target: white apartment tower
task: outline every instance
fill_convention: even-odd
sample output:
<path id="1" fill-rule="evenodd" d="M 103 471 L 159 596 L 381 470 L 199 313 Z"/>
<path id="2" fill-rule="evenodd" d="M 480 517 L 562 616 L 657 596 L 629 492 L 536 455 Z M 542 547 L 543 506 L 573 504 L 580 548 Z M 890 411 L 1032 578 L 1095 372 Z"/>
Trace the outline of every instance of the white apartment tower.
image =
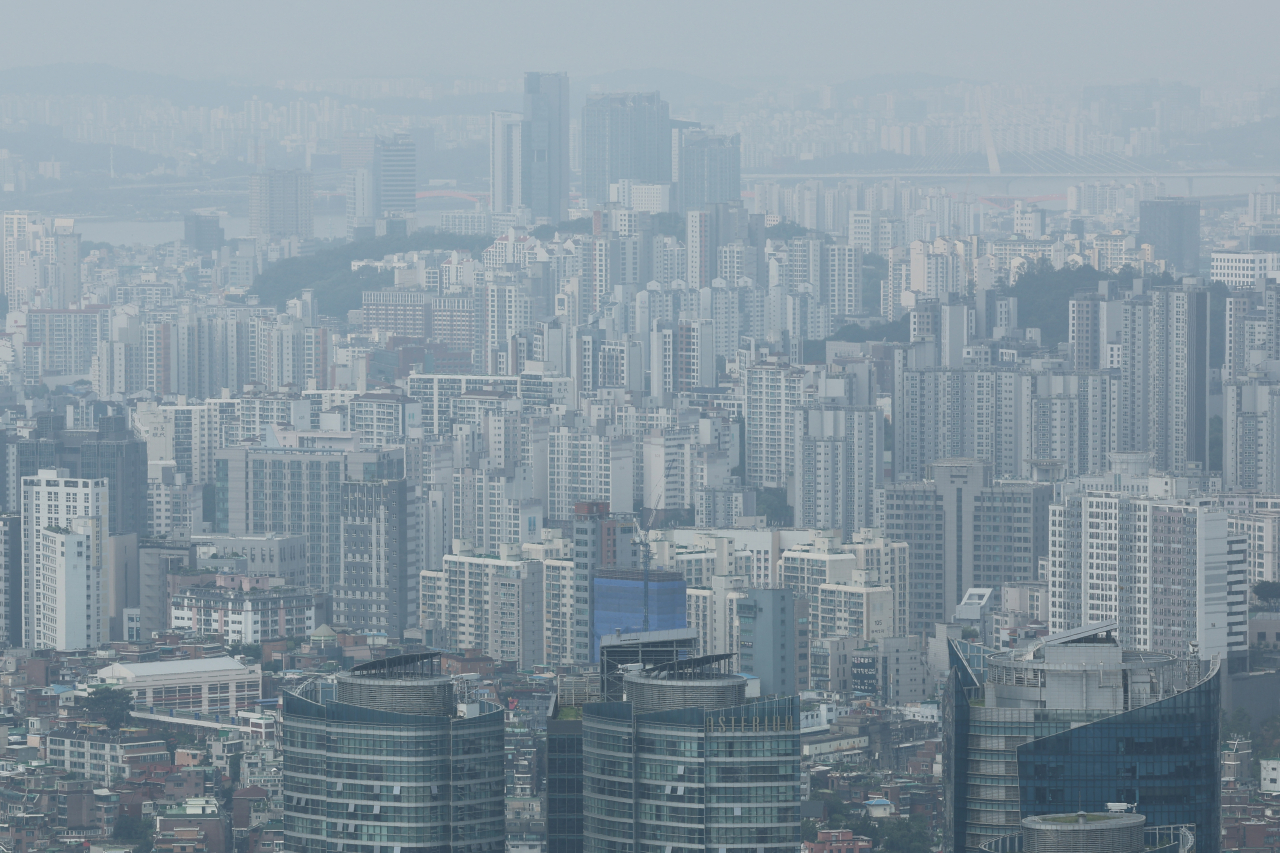
<path id="1" fill-rule="evenodd" d="M 1114 492 L 1091 491 L 1064 499 L 1050 507 L 1049 585 L 1050 589 L 1050 631 L 1055 633 L 1113 619 L 1118 620 L 1124 648 L 1186 656 L 1194 643 L 1202 660 L 1218 655 L 1233 672 L 1247 657 L 1247 629 L 1248 547 L 1244 537 L 1230 533 L 1227 511 L 1175 501 L 1137 498 Z"/>
<path id="2" fill-rule="evenodd" d="M 41 469 L 35 476 L 22 478 L 22 641 L 25 648 L 81 649 L 98 647 L 107 638 L 107 622 L 102 610 L 102 554 L 106 532 L 104 520 L 108 514 L 108 488 L 106 479 L 89 480 L 69 477 L 64 469 Z"/>

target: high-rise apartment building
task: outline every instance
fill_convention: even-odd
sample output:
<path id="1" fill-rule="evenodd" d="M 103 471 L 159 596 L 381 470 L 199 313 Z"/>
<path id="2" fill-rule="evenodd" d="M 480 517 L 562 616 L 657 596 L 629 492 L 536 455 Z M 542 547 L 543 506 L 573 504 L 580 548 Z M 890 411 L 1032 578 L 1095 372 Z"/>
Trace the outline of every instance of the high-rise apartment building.
<path id="1" fill-rule="evenodd" d="M 797 414 L 804 400 L 809 376 L 804 370 L 783 362 L 756 365 L 747 370 L 745 384 L 746 483 L 751 486 L 770 488 L 786 488 L 795 462 Z"/>
<path id="2" fill-rule="evenodd" d="M 313 182 L 311 173 L 306 171 L 274 169 L 250 175 L 250 234 L 265 241 L 289 237 L 311 240 L 314 235 L 313 212 Z"/>
<path id="3" fill-rule="evenodd" d="M 869 641 L 908 634 L 907 607 L 911 599 L 908 551 L 909 545 L 874 535 L 876 531 L 862 531 L 849 545 L 820 537 L 811 543 L 796 545 L 782 552 L 778 570 L 781 583 L 801 596 L 810 605 L 809 636 L 816 641 L 847 635 Z"/>
<path id="4" fill-rule="evenodd" d="M 422 570 L 421 617 L 424 630 L 431 630 L 435 646 L 457 650 L 474 649 L 497 660 L 514 662 L 520 670 L 545 663 L 544 618 L 544 575 L 541 561 L 522 559 L 518 546 L 506 546 L 495 556 L 476 556 L 468 548 L 459 553 L 445 555 L 440 570 Z"/>
<path id="5" fill-rule="evenodd" d="M 417 580 L 411 558 L 409 531 L 410 499 L 401 469 L 390 473 L 401 475 L 384 479 L 371 478 L 342 484 L 339 531 L 341 554 L 339 579 L 332 589 L 333 624 L 359 632 L 384 632 L 390 636 L 401 636 L 406 628 L 417 624 Z M 311 518 L 324 517 L 316 512 Z"/>
<path id="6" fill-rule="evenodd" d="M 176 472 L 184 475 L 189 483 L 204 484 L 212 481 L 214 452 L 223 446 L 224 439 L 216 423 L 215 412 L 205 405 L 161 405 L 153 402 L 139 401 L 133 412 L 134 431 L 146 441 L 148 462 L 174 461 Z"/>
<path id="7" fill-rule="evenodd" d="M 797 410 L 795 431 L 796 445 L 789 501 L 795 510 L 795 526 L 825 530 L 839 529 L 847 542 L 860 530 L 877 526 L 876 494 L 882 483 L 881 422 L 884 414 L 877 408 L 848 406 L 838 403 L 815 403 Z"/>
<path id="8" fill-rule="evenodd" d="M 601 204 L 609 201 L 609 185 L 625 179 L 650 184 L 670 183 L 671 177 L 669 106 L 657 92 L 596 95 L 589 96 L 581 117 L 583 193 L 592 203 Z"/>
<path id="9" fill-rule="evenodd" d="M 1051 506 L 1049 556 L 1050 630 L 1066 631 L 1101 622 L 1118 621 L 1118 638 L 1126 648 L 1184 656 L 1194 650 L 1203 659 L 1220 658 L 1229 673 L 1247 670 L 1247 629 L 1248 547 L 1244 536 L 1230 536 L 1226 510 L 1110 492 L 1088 491 Z"/>
<path id="10" fill-rule="evenodd" d="M 634 438 L 560 426 L 549 433 L 547 466 L 549 503 L 547 517 L 553 520 L 563 520 L 573 517 L 575 505 L 581 502 L 604 502 L 614 513 L 631 513 L 635 506 L 635 476 L 636 459 Z"/>
<path id="11" fill-rule="evenodd" d="M 570 177 L 569 158 L 569 135 L 570 101 L 569 80 L 567 74 L 530 72 L 525 75 L 522 144 L 523 187 L 521 197 L 536 221 L 557 224 L 567 218 Z"/>
<path id="12" fill-rule="evenodd" d="M 214 459 L 215 514 L 214 533 L 237 535 L 290 534 L 307 536 L 308 575 L 304 583 L 316 590 L 332 592 L 343 582 L 343 536 L 348 517 L 352 524 L 368 524 L 369 514 L 344 515 L 344 497 L 364 483 L 390 483 L 404 478 L 403 448 L 370 451 L 355 451 L 337 448 L 277 448 L 239 446 L 218 450 Z M 367 551 L 351 552 L 377 560 L 378 580 L 395 584 L 408 595 L 416 596 L 417 584 L 408 589 L 393 577 L 409 570 L 405 560 L 395 564 L 385 562 L 386 553 Z M 377 512 L 378 522 L 403 527 L 403 504 L 386 517 Z M 416 601 L 408 601 L 408 612 L 416 614 Z M 379 612 L 377 618 L 390 618 Z"/>
<path id="13" fill-rule="evenodd" d="M 22 645 L 26 648 L 74 649 L 95 648 L 107 638 L 107 614 L 103 612 L 103 551 L 107 534 L 104 522 L 109 515 L 109 490 L 106 480 L 71 477 L 65 469 L 43 468 L 21 479 L 22 559 Z"/>

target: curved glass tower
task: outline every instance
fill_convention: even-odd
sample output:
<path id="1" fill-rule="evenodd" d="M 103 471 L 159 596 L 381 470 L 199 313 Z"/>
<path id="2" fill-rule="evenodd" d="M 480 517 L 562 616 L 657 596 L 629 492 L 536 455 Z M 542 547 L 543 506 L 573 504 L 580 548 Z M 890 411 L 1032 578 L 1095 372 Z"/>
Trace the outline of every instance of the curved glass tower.
<path id="1" fill-rule="evenodd" d="M 637 714 L 632 701 L 588 704 L 583 708 L 583 853 L 794 853 L 800 846 L 800 745 L 798 696 L 781 697 L 716 707 L 722 698 L 708 698 L 711 707 L 686 707 Z M 662 677 L 688 702 L 689 689 L 705 680 L 719 684 L 738 677 L 716 673 L 701 665 L 724 655 L 665 664 L 645 670 L 642 693 L 651 708 Z M 721 695 L 709 689 L 707 697 Z"/>
<path id="2" fill-rule="evenodd" d="M 1015 832 L 1024 817 L 1074 811 L 1104 812 L 1110 802 L 1132 804 L 1153 825 L 1196 824 L 1196 849 L 1202 853 L 1217 853 L 1220 847 L 1219 756 L 1220 668 L 1216 660 L 1205 663 L 1156 654 L 1122 651 L 1114 638 L 1114 621 L 1068 632 L 1024 648 L 989 656 L 986 684 L 980 684 L 953 647 L 952 669 L 944 702 L 944 783 L 948 829 L 943 838 L 946 851 L 957 853 Z"/>
<path id="3" fill-rule="evenodd" d="M 440 676 L 438 653 L 424 653 L 365 663 L 337 676 L 334 681 L 313 680 L 296 692 L 284 692 L 282 730 L 284 761 L 285 847 L 294 853 L 498 853 L 505 847 L 504 794 L 504 715 L 498 706 L 482 702 L 479 716 L 458 718 L 450 679 Z"/>
<path id="4" fill-rule="evenodd" d="M 584 853 L 705 853 L 707 849 L 724 848 L 727 853 L 792 853 L 800 846 L 800 760 L 798 698 L 786 697 L 711 711 L 693 708 L 632 716 L 631 703 L 600 703 L 583 708 L 583 767 Z"/>

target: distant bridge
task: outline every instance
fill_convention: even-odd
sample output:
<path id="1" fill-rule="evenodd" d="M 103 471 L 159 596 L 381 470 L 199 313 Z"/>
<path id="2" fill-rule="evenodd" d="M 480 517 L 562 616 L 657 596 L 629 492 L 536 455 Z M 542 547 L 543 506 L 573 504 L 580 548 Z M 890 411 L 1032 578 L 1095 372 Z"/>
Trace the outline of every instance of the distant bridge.
<path id="1" fill-rule="evenodd" d="M 1027 178 L 1147 178 L 1152 179 L 1243 178 L 1280 180 L 1280 169 L 1262 172 L 1252 171 L 1207 171 L 1158 173 L 1136 169 L 1131 171 L 1104 170 L 1073 172 L 1004 172 L 998 173 L 967 171 L 898 171 L 803 173 L 742 173 L 743 181 L 765 180 L 856 179 L 922 178 L 971 179 L 991 179 L 995 180 Z"/>

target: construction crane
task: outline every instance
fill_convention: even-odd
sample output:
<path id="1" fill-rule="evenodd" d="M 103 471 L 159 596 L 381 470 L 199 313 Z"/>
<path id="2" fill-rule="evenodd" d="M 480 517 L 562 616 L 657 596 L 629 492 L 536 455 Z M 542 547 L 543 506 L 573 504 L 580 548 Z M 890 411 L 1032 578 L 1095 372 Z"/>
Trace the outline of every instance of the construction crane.
<path id="1" fill-rule="evenodd" d="M 643 505 L 636 521 L 637 532 L 631 543 L 641 545 L 641 552 L 643 587 L 643 612 L 642 631 L 647 633 L 650 629 L 649 599 L 650 595 L 650 570 L 652 555 L 648 539 L 648 534 L 652 527 L 656 512 L 656 508 L 647 509 L 648 519 L 646 523 L 642 522 L 647 510 Z M 670 459 L 665 462 L 663 477 L 653 488 L 665 490 L 667 481 L 676 463 L 676 459 Z M 653 505 L 658 502 L 659 495 L 655 493 L 647 503 Z"/>

